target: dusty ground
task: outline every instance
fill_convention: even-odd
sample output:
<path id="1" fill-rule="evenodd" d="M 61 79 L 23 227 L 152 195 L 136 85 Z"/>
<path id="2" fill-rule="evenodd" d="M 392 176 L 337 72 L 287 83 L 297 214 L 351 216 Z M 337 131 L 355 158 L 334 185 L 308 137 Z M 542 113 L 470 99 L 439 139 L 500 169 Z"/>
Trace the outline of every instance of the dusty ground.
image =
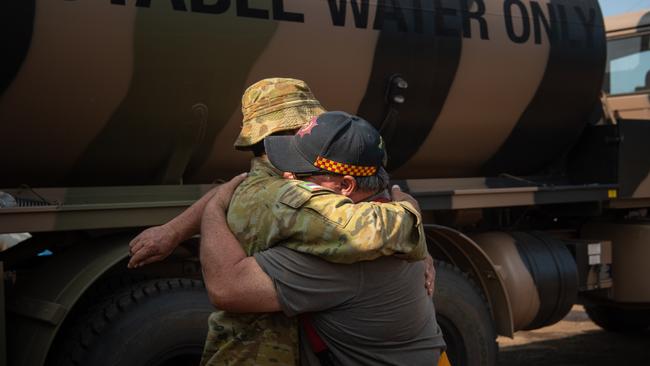
<path id="1" fill-rule="evenodd" d="M 587 365 L 594 366 L 650 366 L 650 332 L 636 335 L 625 335 L 606 332 L 591 322 L 581 306 L 575 306 L 566 318 L 560 322 L 552 326 L 532 331 L 517 332 L 514 339 L 499 337 L 498 341 L 500 346 L 499 361 L 499 366 L 513 366 L 517 365 L 532 366 L 544 365 L 565 366 Z"/>

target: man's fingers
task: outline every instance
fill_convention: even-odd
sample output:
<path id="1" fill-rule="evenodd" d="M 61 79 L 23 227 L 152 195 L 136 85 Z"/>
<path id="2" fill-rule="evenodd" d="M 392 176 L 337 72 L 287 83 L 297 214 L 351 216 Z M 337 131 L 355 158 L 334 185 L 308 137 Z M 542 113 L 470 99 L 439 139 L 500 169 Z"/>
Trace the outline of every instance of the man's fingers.
<path id="1" fill-rule="evenodd" d="M 161 255 L 156 255 L 151 257 L 150 257 L 143 260 L 139 263 L 138 263 L 136 267 L 141 267 L 145 265 L 163 260 L 165 258 Z"/>
<path id="2" fill-rule="evenodd" d="M 226 211 L 229 205 L 231 199 L 238 185 L 246 179 L 248 173 L 244 173 L 234 177 L 229 181 L 217 187 L 213 195 L 208 204 L 216 205 L 220 207 L 223 211 Z"/>
<path id="3" fill-rule="evenodd" d="M 391 196 L 393 201 L 403 201 L 405 197 L 405 195 L 402 191 L 400 186 L 396 185 L 393 185 L 391 188 Z"/>
<path id="4" fill-rule="evenodd" d="M 141 262 L 143 262 L 149 258 L 155 257 L 161 255 L 156 250 L 149 248 L 143 248 L 143 249 L 136 251 L 132 252 L 132 256 L 129 262 L 129 264 L 135 266 L 135 267 L 140 266 Z"/>
<path id="5" fill-rule="evenodd" d="M 434 288 L 435 274 L 435 268 L 433 264 L 433 260 L 431 256 L 427 255 L 425 262 L 425 287 L 429 296 L 433 295 Z"/>
<path id="6" fill-rule="evenodd" d="M 134 253 L 130 259 L 128 264 L 127 267 L 130 268 L 135 268 L 145 257 L 145 255 L 143 251 L 139 251 L 139 252 Z"/>
<path id="7" fill-rule="evenodd" d="M 216 191 L 213 197 L 217 197 L 221 196 L 222 197 L 226 195 L 228 196 L 232 195 L 239 184 L 243 182 L 246 178 L 248 173 L 243 173 L 234 177 L 230 180 L 220 185 Z"/>
<path id="8" fill-rule="evenodd" d="M 130 241 L 129 246 L 130 249 L 133 249 L 136 244 L 140 241 L 140 235 L 138 235 Z"/>
<path id="9" fill-rule="evenodd" d="M 132 256 L 127 264 L 127 268 L 132 269 L 137 267 L 137 262 Z"/>
<path id="10" fill-rule="evenodd" d="M 231 186 L 236 187 L 242 182 L 245 180 L 248 174 L 249 173 L 243 173 L 233 177 L 229 182 L 225 183 Z"/>
<path id="11" fill-rule="evenodd" d="M 432 280 L 426 280 L 425 283 L 425 288 L 428 295 L 428 296 L 432 296 L 434 288 Z"/>
<path id="12" fill-rule="evenodd" d="M 144 246 L 145 245 L 143 241 L 142 240 L 138 240 L 133 246 L 130 246 L 130 251 L 131 255 L 132 255 L 141 250 Z"/>

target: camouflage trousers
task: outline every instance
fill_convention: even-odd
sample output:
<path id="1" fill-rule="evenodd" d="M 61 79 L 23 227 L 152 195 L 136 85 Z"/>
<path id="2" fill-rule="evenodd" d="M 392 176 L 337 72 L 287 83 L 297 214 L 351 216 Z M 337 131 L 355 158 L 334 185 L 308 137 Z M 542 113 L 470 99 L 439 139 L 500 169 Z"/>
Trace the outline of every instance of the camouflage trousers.
<path id="1" fill-rule="evenodd" d="M 228 313 L 219 311 L 211 314 L 209 318 L 209 328 L 200 365 L 204 366 L 263 365 L 298 365 L 298 324 L 296 318 L 289 318 L 280 313 L 240 314 Z"/>

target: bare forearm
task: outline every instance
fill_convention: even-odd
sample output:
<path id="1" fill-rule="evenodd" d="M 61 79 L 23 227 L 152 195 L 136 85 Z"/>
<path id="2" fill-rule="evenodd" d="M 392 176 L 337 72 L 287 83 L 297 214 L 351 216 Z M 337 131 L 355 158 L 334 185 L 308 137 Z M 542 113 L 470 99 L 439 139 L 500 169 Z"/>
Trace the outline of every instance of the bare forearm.
<path id="1" fill-rule="evenodd" d="M 208 205 L 202 219 L 200 257 L 204 279 L 208 293 L 213 304 L 222 310 L 234 312 L 268 312 L 279 311 L 280 308 L 272 281 L 261 269 L 253 257 L 247 257 L 240 244 L 227 226 L 225 214 L 222 210 L 213 208 Z"/>
<path id="2" fill-rule="evenodd" d="M 179 215 L 167 223 L 165 224 L 169 229 L 173 231 L 177 238 L 178 242 L 184 241 L 199 233 L 201 229 L 201 220 L 207 204 L 214 195 L 217 189 L 217 186 L 209 191 L 198 200 Z"/>
<path id="3" fill-rule="evenodd" d="M 247 257 L 239 243 L 232 233 L 228 230 L 222 230 L 227 225 L 224 213 L 217 210 L 211 210 L 204 213 L 201 225 L 201 235 L 200 258 L 203 265 L 203 271 L 205 280 L 211 283 L 216 283 L 217 280 L 232 276 L 232 269 L 241 261 Z"/>

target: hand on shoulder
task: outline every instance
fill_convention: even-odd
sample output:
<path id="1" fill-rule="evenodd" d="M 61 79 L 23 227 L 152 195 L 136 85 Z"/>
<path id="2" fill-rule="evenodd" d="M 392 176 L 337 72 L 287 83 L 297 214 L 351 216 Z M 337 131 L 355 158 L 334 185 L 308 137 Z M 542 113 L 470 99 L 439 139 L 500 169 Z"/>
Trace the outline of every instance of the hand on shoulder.
<path id="1" fill-rule="evenodd" d="M 421 213 L 421 210 L 417 201 L 417 200 L 410 195 L 402 191 L 400 187 L 397 185 L 393 185 L 391 190 L 391 194 L 393 201 L 397 202 L 401 201 L 402 202 L 407 202 L 414 206 L 414 207 L 417 211 Z"/>

